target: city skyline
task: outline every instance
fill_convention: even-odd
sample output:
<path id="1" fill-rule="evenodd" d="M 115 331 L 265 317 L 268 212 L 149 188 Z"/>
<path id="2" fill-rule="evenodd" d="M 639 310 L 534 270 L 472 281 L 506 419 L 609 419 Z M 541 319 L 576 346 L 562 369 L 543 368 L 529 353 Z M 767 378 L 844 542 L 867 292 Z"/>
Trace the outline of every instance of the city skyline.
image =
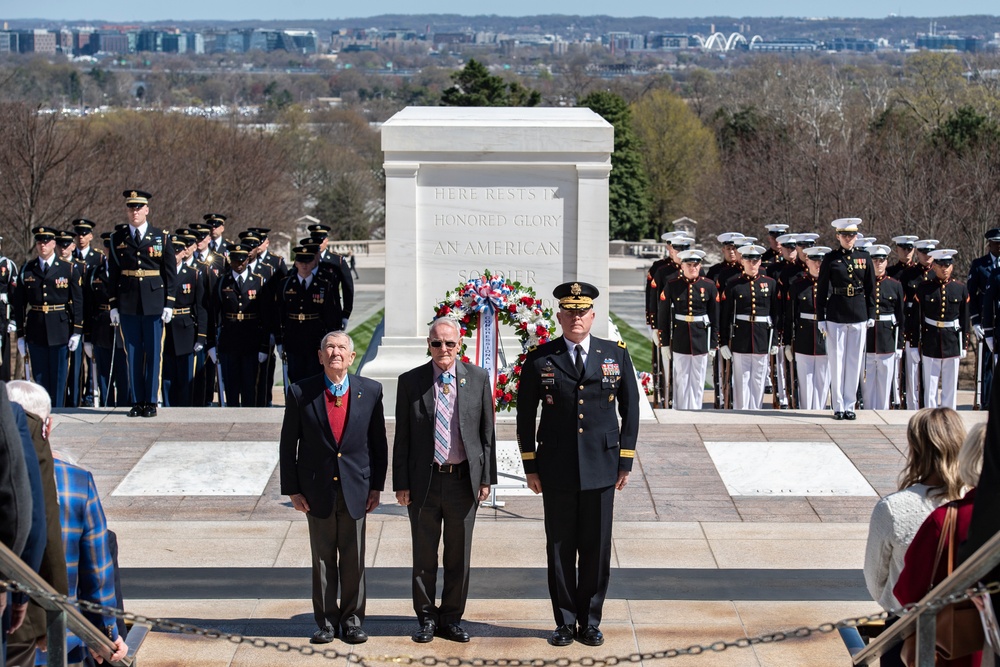
<path id="1" fill-rule="evenodd" d="M 390 0 L 372 5 L 368 16 L 387 14 L 457 14 L 470 16 L 492 14 L 513 17 L 559 14 L 584 16 L 605 15 L 623 18 L 645 16 L 665 18 L 747 17 L 879 18 L 894 15 L 933 18 L 943 16 L 996 15 L 995 5 L 985 0 L 961 0 L 946 5 L 928 0 L 911 0 L 905 3 L 900 0 L 845 0 L 835 5 L 817 0 L 723 0 L 708 7 L 701 5 L 687 5 L 675 8 L 646 0 L 630 0 L 609 5 L 591 0 L 551 0 L 541 11 L 538 3 L 527 0 L 513 0 L 504 4 L 502 12 L 485 8 L 479 9 L 459 0 L 424 0 L 418 3 L 404 0 Z M 307 20 L 312 19 L 345 20 L 362 17 L 341 12 L 333 15 L 329 4 L 312 0 L 286 4 L 252 0 L 205 3 L 192 0 L 178 0 L 162 7 L 141 6 L 122 0 L 94 0 L 84 5 L 66 0 L 40 0 L 8 8 L 0 19 L 34 19 L 75 21 L 100 20 L 116 22 L 143 21 Z M 87 15 L 81 15 L 82 6 L 86 8 Z"/>

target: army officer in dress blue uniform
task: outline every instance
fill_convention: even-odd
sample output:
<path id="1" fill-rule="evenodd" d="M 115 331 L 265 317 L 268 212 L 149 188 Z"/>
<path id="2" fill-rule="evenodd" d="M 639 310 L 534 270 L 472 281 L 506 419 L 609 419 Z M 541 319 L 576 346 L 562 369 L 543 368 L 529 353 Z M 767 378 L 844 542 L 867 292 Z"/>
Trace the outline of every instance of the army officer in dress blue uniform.
<path id="1" fill-rule="evenodd" d="M 82 339 L 84 306 L 82 292 L 82 280 L 73 263 L 60 260 L 55 255 L 56 231 L 46 227 L 37 227 L 33 230 L 37 257 L 24 265 L 14 295 L 14 318 L 17 326 L 18 348 L 22 356 L 29 355 L 33 379 L 48 391 L 54 407 L 64 407 L 67 387 L 68 353 L 78 348 Z"/>
<path id="2" fill-rule="evenodd" d="M 956 395 L 960 360 L 966 356 L 969 324 L 969 293 L 964 283 L 952 279 L 953 259 L 958 251 L 951 249 L 936 249 L 930 253 L 934 278 L 921 283 L 915 294 L 916 313 L 919 318 L 919 346 L 921 357 L 925 407 L 932 408 L 941 406 L 956 409 Z M 940 401 L 937 394 L 939 386 L 941 391 Z"/>
<path id="3" fill-rule="evenodd" d="M 197 268 L 185 261 L 195 249 L 194 238 L 178 235 L 173 242 L 177 263 L 177 277 L 178 287 L 173 316 L 165 328 L 166 333 L 163 354 L 163 369 L 162 386 L 164 407 L 192 407 L 192 394 L 194 374 L 195 353 L 203 349 L 207 339 L 208 319 L 203 281 Z M 187 245 L 187 237 L 191 242 L 191 246 Z"/>
<path id="4" fill-rule="evenodd" d="M 549 643 L 566 647 L 575 639 L 589 646 L 599 646 L 605 641 L 599 628 L 609 579 L 614 493 L 626 486 L 633 463 L 639 423 L 639 396 L 634 369 L 624 343 L 600 339 L 590 335 L 595 316 L 592 306 L 599 290 L 587 283 L 573 282 L 560 285 L 552 292 L 561 304 L 557 316 L 564 335 L 529 352 L 524 362 L 518 398 L 517 437 L 529 488 L 543 496 L 549 590 L 556 626 Z M 541 402 L 541 416 L 536 433 L 536 415 Z M 616 408 L 622 420 L 619 428 Z"/>
<path id="5" fill-rule="evenodd" d="M 90 269 L 84 279 L 85 309 L 84 345 L 91 346 L 96 365 L 101 407 L 117 407 L 131 404 L 128 387 L 129 378 L 123 337 L 119 326 L 112 326 L 110 318 L 111 294 L 109 263 L 106 257 L 102 255 L 101 262 Z M 111 232 L 105 232 L 101 236 L 105 249 L 110 249 Z"/>
<path id="6" fill-rule="evenodd" d="M 172 319 L 176 288 L 176 263 L 173 246 L 168 233 L 148 223 L 150 193 L 134 190 L 124 191 L 129 225 L 114 232 L 109 252 L 110 282 L 113 288 L 111 318 L 112 324 L 121 324 L 129 366 L 133 406 L 128 416 L 156 417 L 160 378 L 163 326 Z"/>

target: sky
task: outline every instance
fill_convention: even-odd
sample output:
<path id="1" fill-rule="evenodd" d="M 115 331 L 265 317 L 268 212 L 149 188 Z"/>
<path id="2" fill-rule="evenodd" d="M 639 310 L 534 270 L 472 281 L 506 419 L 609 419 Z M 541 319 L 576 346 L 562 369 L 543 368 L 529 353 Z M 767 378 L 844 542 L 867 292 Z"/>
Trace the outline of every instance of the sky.
<path id="1" fill-rule="evenodd" d="M 56 20 L 99 19 L 118 22 L 124 21 L 282 19 L 337 19 L 384 14 L 444 13 L 469 15 L 494 13 L 506 16 L 528 16 L 542 14 L 649 16 L 664 18 L 685 18 L 711 16 L 751 17 L 768 16 L 881 18 L 891 14 L 926 17 L 984 14 L 997 14 L 997 0 L 955 0 L 945 3 L 938 0 L 786 0 L 720 0 L 710 3 L 670 0 L 620 0 L 614 3 L 603 0 L 511 0 L 501 3 L 479 3 L 466 0 L 392 0 L 367 3 L 335 2 L 315 0 L 299 0 L 295 2 L 275 2 L 271 0 L 173 0 L 161 3 L 139 3 L 132 0 L 90 0 L 85 3 L 67 0 L 0 0 L 0 20 L 35 18 Z"/>

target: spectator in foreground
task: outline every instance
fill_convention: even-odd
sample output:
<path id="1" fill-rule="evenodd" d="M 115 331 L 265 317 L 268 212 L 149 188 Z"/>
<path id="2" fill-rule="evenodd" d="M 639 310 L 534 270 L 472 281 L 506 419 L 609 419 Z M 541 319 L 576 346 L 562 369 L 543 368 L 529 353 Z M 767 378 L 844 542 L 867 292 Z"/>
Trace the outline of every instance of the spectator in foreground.
<path id="1" fill-rule="evenodd" d="M 918 530 L 905 554 L 905 563 L 892 592 L 900 604 L 904 605 L 920 601 L 928 591 L 946 578 L 949 574 L 947 551 L 942 556 L 936 570 L 933 569 L 939 543 L 948 509 L 955 508 L 957 513 L 953 543 L 946 544 L 945 549 L 954 550 L 967 536 L 983 460 L 983 449 L 987 423 L 979 423 L 971 429 L 959 453 L 958 468 L 961 481 L 968 487 L 972 487 L 963 497 L 934 509 Z M 979 667 L 982 653 L 978 651 L 970 655 L 948 661 L 937 658 L 936 667 Z M 902 657 L 905 664 L 910 665 L 914 655 L 904 648 Z M 912 641 L 906 642 L 909 649 Z"/>
<path id="2" fill-rule="evenodd" d="M 888 495 L 877 503 L 871 517 L 865 557 L 864 573 L 867 587 L 873 598 L 886 610 L 901 606 L 892 592 L 903 566 L 906 550 L 926 517 L 938 506 L 961 497 L 963 486 L 958 470 L 958 456 L 966 432 L 958 413 L 949 408 L 940 407 L 920 410 L 910 420 L 907 430 L 908 453 L 906 465 L 900 477 L 899 491 Z M 902 665 L 899 655 L 900 644 L 883 657 L 881 665 Z M 899 617 L 892 616 L 887 620 L 886 627 L 895 622 Z"/>

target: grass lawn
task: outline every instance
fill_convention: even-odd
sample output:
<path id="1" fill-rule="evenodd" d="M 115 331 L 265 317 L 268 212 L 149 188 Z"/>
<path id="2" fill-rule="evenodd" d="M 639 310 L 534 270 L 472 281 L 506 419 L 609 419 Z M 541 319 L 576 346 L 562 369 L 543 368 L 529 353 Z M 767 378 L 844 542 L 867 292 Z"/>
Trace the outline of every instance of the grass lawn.
<path id="1" fill-rule="evenodd" d="M 356 373 L 361 359 L 368 347 L 375 329 L 384 316 L 384 309 L 375 313 L 370 317 L 359 325 L 351 329 L 349 333 L 354 342 L 355 348 L 357 355 L 354 363 L 351 367 L 349 372 Z"/>
<path id="2" fill-rule="evenodd" d="M 611 319 L 618 328 L 627 347 L 634 366 L 637 371 L 651 372 L 652 368 L 651 363 L 651 343 L 648 338 L 613 313 L 610 314 Z"/>

